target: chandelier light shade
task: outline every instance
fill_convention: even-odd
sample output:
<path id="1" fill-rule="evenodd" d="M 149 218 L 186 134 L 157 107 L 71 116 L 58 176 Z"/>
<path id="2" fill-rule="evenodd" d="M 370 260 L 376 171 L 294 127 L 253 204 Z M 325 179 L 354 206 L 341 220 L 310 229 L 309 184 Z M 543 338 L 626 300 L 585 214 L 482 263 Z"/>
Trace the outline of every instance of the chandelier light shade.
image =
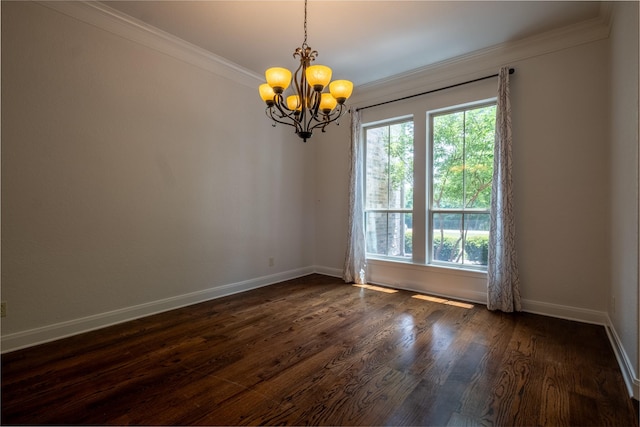
<path id="1" fill-rule="evenodd" d="M 290 71 L 287 69 L 279 67 L 274 67 L 267 70 L 265 74 L 268 85 L 273 88 L 276 93 L 281 93 L 286 90 L 290 83 L 292 75 Z"/>
<path id="2" fill-rule="evenodd" d="M 332 74 L 332 70 L 328 67 L 323 65 L 314 65 L 306 68 L 306 73 L 307 79 L 309 86 L 313 87 L 315 91 L 323 92 L 324 87 L 328 85 L 331 79 Z"/>
<path id="3" fill-rule="evenodd" d="M 330 83 L 329 88 L 330 86 L 330 92 L 338 102 L 344 102 L 351 96 L 353 89 L 353 82 L 346 80 L 337 80 Z"/>
<path id="4" fill-rule="evenodd" d="M 305 0 L 304 9 L 304 40 L 301 46 L 294 51 L 293 58 L 299 58 L 300 63 L 293 75 L 287 68 L 275 67 L 267 69 L 265 73 L 266 83 L 259 85 L 259 93 L 261 98 L 266 104 L 266 114 L 273 122 L 273 126 L 279 123 L 295 127 L 295 133 L 306 142 L 312 135 L 313 130 L 318 128 L 325 133 L 325 128 L 329 123 L 336 122 L 347 110 L 345 102 L 351 96 L 353 89 L 353 83 L 347 80 L 338 80 L 331 82 L 332 74 L 332 69 L 324 65 L 311 65 L 318 55 L 317 51 L 311 49 L 307 44 L 307 0 Z"/>

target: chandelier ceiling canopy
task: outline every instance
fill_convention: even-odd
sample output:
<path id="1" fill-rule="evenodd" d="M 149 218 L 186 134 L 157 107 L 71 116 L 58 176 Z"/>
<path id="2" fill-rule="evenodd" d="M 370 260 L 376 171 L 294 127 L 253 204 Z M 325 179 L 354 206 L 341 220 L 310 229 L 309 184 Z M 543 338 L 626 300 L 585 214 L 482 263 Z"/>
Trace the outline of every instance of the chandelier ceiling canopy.
<path id="1" fill-rule="evenodd" d="M 273 127 L 278 123 L 294 126 L 296 134 L 306 142 L 312 135 L 313 130 L 319 128 L 324 132 L 327 125 L 339 119 L 347 110 L 344 103 L 351 95 L 353 88 L 353 82 L 346 80 L 336 80 L 331 83 L 332 69 L 323 65 L 311 65 L 319 53 L 307 45 L 307 0 L 304 1 L 304 42 L 293 53 L 293 58 L 299 58 L 300 63 L 293 75 L 287 68 L 275 67 L 266 70 L 265 75 L 267 83 L 263 83 L 259 87 L 260 96 L 266 104 L 266 114 L 273 122 Z M 323 92 L 328 87 L 329 92 Z"/>

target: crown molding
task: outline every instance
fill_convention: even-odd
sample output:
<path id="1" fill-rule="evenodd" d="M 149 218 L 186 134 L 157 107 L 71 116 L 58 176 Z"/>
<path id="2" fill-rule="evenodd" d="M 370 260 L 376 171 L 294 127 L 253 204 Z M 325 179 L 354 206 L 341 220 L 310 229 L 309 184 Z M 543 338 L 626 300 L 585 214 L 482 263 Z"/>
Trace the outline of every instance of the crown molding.
<path id="1" fill-rule="evenodd" d="M 613 18 L 613 5 L 609 2 L 602 2 L 599 15 L 589 20 L 529 37 L 518 41 L 507 42 L 369 83 L 359 85 L 350 102 L 351 106 L 358 107 L 386 100 L 389 96 L 400 97 L 414 93 L 416 86 L 425 87 L 461 79 L 472 79 L 487 73 L 495 72 L 500 66 L 607 38 L 610 32 Z M 180 60 L 253 89 L 263 81 L 263 77 L 230 61 L 114 9 L 98 1 L 38 1 L 37 3 L 71 17 Z"/>
<path id="2" fill-rule="evenodd" d="M 116 35 L 145 46 L 202 69 L 254 89 L 258 83 L 262 82 L 263 78 L 257 74 L 232 62 L 170 34 L 116 10 L 98 1 L 36 1 L 41 5 Z"/>
<path id="3" fill-rule="evenodd" d="M 613 25 L 614 17 L 614 2 L 608 1 L 602 1 L 600 4 L 600 9 L 598 19 L 600 19 L 603 25 L 607 26 L 607 38 L 612 30 L 611 29 Z"/>
<path id="4" fill-rule="evenodd" d="M 502 65 L 512 65 L 516 62 L 608 38 L 611 26 L 611 5 L 604 1 L 597 17 L 568 26 L 542 33 L 521 40 L 506 42 L 433 64 L 359 86 L 351 101 L 352 106 L 359 107 L 387 100 L 391 96 L 398 98 L 416 93 L 416 87 L 427 88 L 436 85 L 445 85 L 453 81 L 474 79 L 486 74 L 494 74 Z"/>

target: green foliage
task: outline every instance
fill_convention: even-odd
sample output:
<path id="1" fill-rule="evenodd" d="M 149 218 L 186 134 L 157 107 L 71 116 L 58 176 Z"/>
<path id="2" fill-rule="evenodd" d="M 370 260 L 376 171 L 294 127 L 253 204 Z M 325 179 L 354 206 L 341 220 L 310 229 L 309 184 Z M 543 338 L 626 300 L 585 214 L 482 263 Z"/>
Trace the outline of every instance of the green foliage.
<path id="1" fill-rule="evenodd" d="M 455 262 L 460 254 L 460 238 L 445 235 L 443 236 L 434 236 L 433 243 L 433 260 Z"/>
<path id="2" fill-rule="evenodd" d="M 464 115 L 460 112 L 435 116 L 433 120 L 433 195 L 434 207 L 443 208 L 459 208 L 462 200 L 462 188 L 464 125 Z"/>
<path id="3" fill-rule="evenodd" d="M 367 208 L 378 209 L 413 209 L 413 196 L 414 148 L 413 131 L 414 127 L 413 120 L 403 122 L 383 125 L 366 129 L 367 195 Z"/>
<path id="4" fill-rule="evenodd" d="M 409 229 L 405 231 L 404 238 L 404 253 L 407 254 L 412 254 L 412 229 Z"/>
<path id="5" fill-rule="evenodd" d="M 468 237 L 465 241 L 465 256 L 468 261 L 472 261 L 481 265 L 487 265 L 489 240 L 488 236 L 476 236 Z"/>
<path id="6" fill-rule="evenodd" d="M 467 209 L 478 209 L 477 213 L 436 213 L 433 218 L 433 260 L 480 265 L 487 265 L 488 243 L 488 236 L 468 236 L 466 231 L 462 234 L 458 230 L 464 229 L 476 231 L 487 230 L 485 225 L 488 215 L 480 210 L 489 209 L 490 204 L 493 168 L 496 105 L 490 105 L 439 114 L 432 117 L 433 147 L 432 157 L 433 171 L 432 206 L 436 209 L 453 209 L 463 211 Z"/>
<path id="7" fill-rule="evenodd" d="M 398 206 L 399 208 L 410 209 L 413 207 L 413 147 L 414 142 L 413 135 L 413 121 L 409 121 L 393 125 L 389 127 L 388 141 L 389 157 L 389 172 L 390 186 L 392 191 L 404 191 L 403 202 L 403 206 Z"/>
<path id="8" fill-rule="evenodd" d="M 441 236 L 434 236 L 433 245 L 433 259 L 438 261 L 455 262 L 461 262 L 462 255 L 461 252 L 461 246 L 462 236 L 449 234 L 445 234 Z M 487 265 L 488 253 L 488 236 L 484 235 L 478 236 L 471 236 L 464 239 L 464 256 L 465 264 Z"/>
<path id="9" fill-rule="evenodd" d="M 491 105 L 463 111 L 438 115 L 433 118 L 433 205 L 437 208 L 488 208 L 490 201 L 493 170 L 493 155 L 495 120 L 495 106 Z"/>

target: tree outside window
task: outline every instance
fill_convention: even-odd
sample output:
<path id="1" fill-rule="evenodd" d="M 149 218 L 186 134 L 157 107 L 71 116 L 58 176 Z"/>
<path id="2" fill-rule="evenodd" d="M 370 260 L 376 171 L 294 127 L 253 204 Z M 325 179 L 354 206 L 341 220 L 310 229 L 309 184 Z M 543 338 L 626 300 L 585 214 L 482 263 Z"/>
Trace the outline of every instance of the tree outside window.
<path id="1" fill-rule="evenodd" d="M 430 217 L 431 231 L 430 236 L 432 261 L 478 266 L 487 266 L 489 228 L 489 212 L 493 171 L 493 161 L 496 105 L 491 104 L 430 115 L 431 141 L 431 178 Z"/>
<path id="2" fill-rule="evenodd" d="M 382 256 L 412 258 L 413 186 L 413 121 L 410 120 L 365 128 L 365 168 L 366 172 L 365 193 L 365 220 L 367 253 Z"/>

